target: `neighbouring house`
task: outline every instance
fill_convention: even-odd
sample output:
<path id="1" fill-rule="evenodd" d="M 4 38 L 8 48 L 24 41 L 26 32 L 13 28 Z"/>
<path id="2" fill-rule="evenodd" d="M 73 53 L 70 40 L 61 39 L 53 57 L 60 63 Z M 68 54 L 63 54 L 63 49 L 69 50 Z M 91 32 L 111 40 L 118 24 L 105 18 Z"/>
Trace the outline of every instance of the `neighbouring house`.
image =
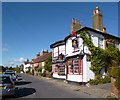
<path id="1" fill-rule="evenodd" d="M 22 63 L 19 67 L 23 70 L 24 69 L 24 65 Z"/>
<path id="2" fill-rule="evenodd" d="M 64 38 L 64 40 L 58 41 L 50 45 L 50 47 L 52 50 L 52 64 L 53 78 L 61 79 L 65 79 L 70 82 L 76 82 L 80 83 L 87 82 L 91 79 L 95 79 L 95 75 L 91 69 L 90 71 L 91 63 L 91 54 L 87 46 L 83 44 L 83 39 L 79 36 L 81 35 L 76 34 L 76 32 L 81 32 L 85 30 L 89 31 L 90 34 L 94 45 L 103 49 L 106 49 L 108 46 L 113 44 L 113 40 L 115 40 L 114 44 L 120 51 L 120 38 L 107 33 L 105 28 L 103 26 L 102 14 L 101 14 L 99 9 L 97 6 L 96 8 L 93 12 L 92 20 L 93 28 L 87 27 L 86 26 L 82 27 L 79 23 L 79 20 L 73 18 L 72 20 L 71 29 L 71 34 Z M 105 69 L 102 69 L 101 72 L 102 78 L 106 77 L 105 76 Z"/>
<path id="3" fill-rule="evenodd" d="M 28 58 L 27 61 L 24 61 L 24 68 L 23 69 L 25 73 L 30 70 L 31 73 L 32 69 L 31 65 Z"/>
<path id="4" fill-rule="evenodd" d="M 37 67 L 37 69 L 42 68 L 42 73 L 45 69 L 44 70 L 45 62 L 48 58 L 48 57 L 52 56 L 52 52 L 48 52 L 48 49 L 46 52 L 43 48 L 42 55 L 40 55 L 40 51 L 37 55 L 37 58 L 32 60 L 31 65 L 32 63 L 32 69 L 36 69 L 34 68 Z"/>

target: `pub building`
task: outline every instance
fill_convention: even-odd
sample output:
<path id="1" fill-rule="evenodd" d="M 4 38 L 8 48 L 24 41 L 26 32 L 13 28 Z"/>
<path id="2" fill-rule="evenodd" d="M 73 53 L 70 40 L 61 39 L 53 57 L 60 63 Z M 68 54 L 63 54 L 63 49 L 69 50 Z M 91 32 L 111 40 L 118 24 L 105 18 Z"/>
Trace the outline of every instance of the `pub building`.
<path id="1" fill-rule="evenodd" d="M 82 27 L 79 23 L 79 20 L 73 18 L 72 20 L 71 29 L 71 34 L 64 38 L 66 39 L 59 41 L 58 41 L 50 45 L 50 47 L 52 50 L 52 64 L 53 78 L 61 79 L 65 79 L 69 82 L 76 82 L 80 84 L 82 83 L 86 83 L 91 79 L 95 79 L 95 75 L 91 69 L 90 71 L 91 63 L 91 54 L 87 46 L 83 44 L 83 40 L 80 36 L 80 35 L 75 33 L 80 32 L 81 32 L 85 30 L 89 31 L 93 44 L 97 47 L 99 47 L 103 49 L 106 49 L 108 45 L 112 45 L 114 44 L 120 51 L 120 38 L 109 34 L 106 32 L 106 28 L 103 27 L 102 16 L 98 7 L 96 7 L 96 8 L 93 12 L 92 20 L 93 28 L 87 27 L 86 26 Z M 104 78 L 105 76 L 105 71 L 104 67 L 101 71 L 101 78 Z M 113 40 L 117 41 L 115 42 L 111 41 Z"/>

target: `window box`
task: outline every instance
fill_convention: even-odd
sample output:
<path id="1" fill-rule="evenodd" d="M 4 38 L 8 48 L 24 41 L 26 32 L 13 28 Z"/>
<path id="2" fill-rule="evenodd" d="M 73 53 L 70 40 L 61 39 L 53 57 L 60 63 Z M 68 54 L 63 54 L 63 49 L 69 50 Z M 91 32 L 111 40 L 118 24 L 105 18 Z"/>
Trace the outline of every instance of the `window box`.
<path id="1" fill-rule="evenodd" d="M 65 75 L 65 72 L 58 72 L 58 75 Z"/>

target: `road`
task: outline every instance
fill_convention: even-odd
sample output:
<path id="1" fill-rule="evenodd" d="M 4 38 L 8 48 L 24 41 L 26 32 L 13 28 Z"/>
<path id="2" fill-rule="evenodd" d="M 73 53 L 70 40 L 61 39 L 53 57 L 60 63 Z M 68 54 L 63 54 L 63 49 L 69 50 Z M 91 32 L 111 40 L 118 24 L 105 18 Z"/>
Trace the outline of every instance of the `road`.
<path id="1" fill-rule="evenodd" d="M 76 90 L 63 86 L 59 86 L 61 85 L 51 83 L 46 81 L 47 80 L 44 80 L 39 77 L 26 75 L 24 74 L 19 74 L 22 78 L 22 80 L 21 81 L 16 83 L 16 93 L 14 97 L 4 97 L 5 99 L 8 98 L 6 99 L 13 98 L 15 99 L 20 98 L 97 98 L 97 97 L 92 95 L 86 94 L 80 91 L 74 91 Z"/>

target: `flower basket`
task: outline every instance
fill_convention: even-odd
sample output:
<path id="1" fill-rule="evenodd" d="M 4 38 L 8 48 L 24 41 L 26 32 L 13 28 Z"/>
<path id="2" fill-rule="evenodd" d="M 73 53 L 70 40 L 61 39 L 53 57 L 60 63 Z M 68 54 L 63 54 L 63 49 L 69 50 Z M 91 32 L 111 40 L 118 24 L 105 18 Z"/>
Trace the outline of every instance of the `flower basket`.
<path id="1" fill-rule="evenodd" d="M 65 72 L 58 72 L 58 75 L 65 75 Z"/>

